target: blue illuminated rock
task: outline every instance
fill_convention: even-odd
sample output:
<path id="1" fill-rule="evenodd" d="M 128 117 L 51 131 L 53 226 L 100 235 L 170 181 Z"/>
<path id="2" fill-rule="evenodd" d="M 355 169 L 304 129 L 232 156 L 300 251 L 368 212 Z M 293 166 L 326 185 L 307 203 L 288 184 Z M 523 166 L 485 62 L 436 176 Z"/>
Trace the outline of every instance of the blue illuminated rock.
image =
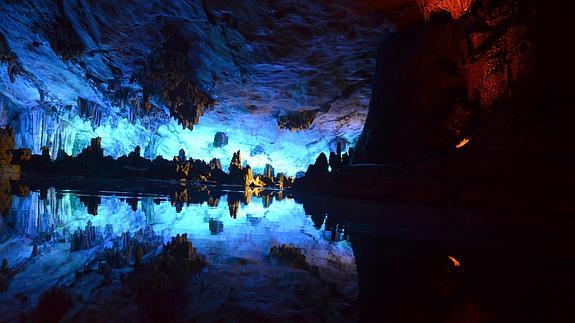
<path id="1" fill-rule="evenodd" d="M 226 146 L 228 143 L 228 138 L 225 132 L 217 132 L 214 137 L 214 139 L 213 146 L 217 148 Z"/>
<path id="2" fill-rule="evenodd" d="M 292 1 L 240 1 L 231 6 L 225 1 L 193 1 L 156 0 L 140 2 L 57 2 L 45 0 L 0 1 L 0 129 L 8 125 L 14 127 L 15 148 L 27 148 L 37 155 L 45 145 L 54 160 L 61 150 L 71 156 L 77 156 L 93 137 L 100 137 L 104 153 L 115 158 L 130 153 L 136 145 L 142 147 L 142 156 L 151 160 L 158 156 L 175 156 L 182 147 L 195 158 L 206 160 L 217 158 L 227 165 L 234 150 L 249 152 L 256 146 L 265 148 L 243 156 L 256 172 L 262 172 L 267 163 L 291 175 L 306 167 L 322 151 L 329 151 L 329 141 L 339 137 L 355 144 L 366 118 L 378 42 L 381 37 L 381 18 L 363 9 L 359 3 L 342 0 L 323 2 L 302 2 L 294 7 Z M 229 144 L 220 146 L 213 144 L 215 132 L 226 132 Z"/>

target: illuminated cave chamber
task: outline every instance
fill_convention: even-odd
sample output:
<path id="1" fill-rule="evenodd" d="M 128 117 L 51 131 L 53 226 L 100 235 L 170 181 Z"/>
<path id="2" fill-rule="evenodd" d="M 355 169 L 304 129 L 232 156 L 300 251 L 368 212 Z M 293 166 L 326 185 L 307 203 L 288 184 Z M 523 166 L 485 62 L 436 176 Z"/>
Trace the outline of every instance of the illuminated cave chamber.
<path id="1" fill-rule="evenodd" d="M 262 171 L 267 163 L 291 175 L 306 168 L 320 152 L 334 150 L 338 141 L 353 146 L 360 135 L 367 113 L 377 49 L 383 30 L 381 20 L 359 6 L 345 1 L 315 2 L 283 1 L 265 2 L 250 0 L 231 4 L 227 1 L 191 1 L 102 2 L 46 1 L 1 2 L 0 15 L 0 127 L 12 125 L 17 148 L 30 148 L 36 154 L 46 145 L 54 159 L 60 149 L 74 156 L 96 136 L 101 137 L 105 153 L 115 157 L 127 154 L 139 144 L 145 157 L 152 159 L 158 155 L 171 159 L 182 148 L 193 158 L 207 160 L 219 158 L 227 165 L 235 151 L 241 150 L 245 160 L 257 171 Z M 213 146 L 216 132 L 226 133 L 228 145 Z"/>

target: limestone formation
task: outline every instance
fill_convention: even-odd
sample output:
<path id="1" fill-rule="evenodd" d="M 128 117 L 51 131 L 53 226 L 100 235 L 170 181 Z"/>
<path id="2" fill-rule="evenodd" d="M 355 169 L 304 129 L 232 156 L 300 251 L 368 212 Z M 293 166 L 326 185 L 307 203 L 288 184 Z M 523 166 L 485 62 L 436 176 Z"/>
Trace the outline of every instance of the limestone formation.
<path id="1" fill-rule="evenodd" d="M 222 132 L 217 132 L 214 137 L 213 146 L 217 148 L 226 146 L 228 143 L 228 137 L 226 133 Z"/>
<path id="2" fill-rule="evenodd" d="M 178 155 L 178 160 L 179 162 L 183 162 L 186 161 L 186 154 L 184 149 L 180 149 Z"/>
<path id="3" fill-rule="evenodd" d="M 212 171 L 215 170 L 222 170 L 221 161 L 218 159 L 215 158 L 211 160 L 209 164 Z"/>
<path id="4" fill-rule="evenodd" d="M 264 169 L 263 175 L 268 178 L 273 179 L 274 179 L 275 175 L 275 170 L 272 165 L 268 164 L 267 163 Z"/>
<path id="5" fill-rule="evenodd" d="M 351 166 L 352 163 L 353 149 L 351 146 L 348 151 L 342 155 L 341 161 L 341 165 L 344 166 Z"/>
<path id="6" fill-rule="evenodd" d="M 190 45 L 194 42 L 188 39 L 175 24 L 166 23 L 161 30 L 164 41 L 161 47 L 151 53 L 146 64 L 140 74 L 140 81 L 143 85 L 144 99 L 146 109 L 150 110 L 152 96 L 158 97 L 169 108 L 171 116 L 177 119 L 184 128 L 192 130 L 206 110 L 214 106 L 216 102 L 208 93 L 199 88 L 194 78 L 194 68 L 187 56 L 192 49 Z"/>
<path id="7" fill-rule="evenodd" d="M 241 153 L 242 152 L 238 151 L 233 154 L 233 156 L 230 165 L 228 169 L 230 172 L 243 169 L 241 157 Z"/>
<path id="8" fill-rule="evenodd" d="M 76 58 L 85 52 L 86 47 L 69 20 L 67 18 L 63 4 L 59 4 L 57 15 L 51 24 L 44 25 L 42 31 L 46 36 L 53 51 L 63 58 L 63 60 L 68 60 Z"/>
<path id="9" fill-rule="evenodd" d="M 278 174 L 275 180 L 277 187 L 277 188 L 282 189 L 292 187 L 294 183 L 294 181 L 293 177 L 289 177 L 282 173 L 278 173 Z"/>
<path id="10" fill-rule="evenodd" d="M 113 247 L 105 248 L 101 254 L 99 254 L 99 258 L 113 268 L 124 268 L 131 264 L 142 260 L 143 256 L 148 254 L 162 244 L 163 240 L 161 236 L 156 235 L 151 227 L 146 227 L 139 230 L 132 236 L 129 232 L 125 232 L 118 238 L 113 239 Z M 139 256 L 140 260 L 136 260 Z"/>

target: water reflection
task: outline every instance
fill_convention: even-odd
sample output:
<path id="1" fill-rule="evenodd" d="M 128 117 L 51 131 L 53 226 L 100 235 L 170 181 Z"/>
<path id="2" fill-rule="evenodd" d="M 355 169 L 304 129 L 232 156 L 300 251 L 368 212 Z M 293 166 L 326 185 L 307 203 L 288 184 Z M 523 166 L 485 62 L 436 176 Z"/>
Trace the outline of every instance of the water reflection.
<path id="1" fill-rule="evenodd" d="M 253 189 L 238 191 L 231 187 L 197 187 L 176 186 L 171 192 L 159 194 L 137 192 L 125 193 L 114 191 L 85 191 L 57 190 L 52 187 L 31 191 L 24 195 L 13 195 L 8 215 L 0 218 L 0 259 L 6 259 L 12 268 L 23 268 L 9 282 L 10 288 L 0 296 L 4 299 L 14 301 L 22 293 L 34 298 L 58 281 L 97 261 L 104 259 L 113 268 L 132 266 L 147 254 L 179 234 L 186 234 L 200 252 L 205 255 L 211 270 L 232 270 L 219 268 L 229 267 L 230 259 L 243 259 L 242 263 L 261 264 L 251 269 L 255 281 L 265 265 L 271 246 L 292 245 L 302 249 L 309 266 L 318 267 L 321 281 L 330 282 L 353 300 L 357 295 L 357 277 L 353 251 L 342 227 L 327 220 L 323 226 L 307 215 L 302 205 L 282 192 Z M 0 312 L 17 305 L 8 302 L 0 307 Z"/>
<path id="2" fill-rule="evenodd" d="M 0 318 L 32 303 L 35 297 L 54 284 L 70 284 L 78 270 L 87 267 L 98 268 L 93 259 L 103 259 L 113 268 L 128 269 L 174 236 L 184 233 L 208 260 L 208 271 L 193 289 L 188 313 L 204 313 L 205 320 L 215 320 L 214 315 L 239 312 L 234 302 L 243 302 L 239 308 L 251 307 L 247 314 L 265 310 L 267 318 L 274 317 L 271 312 L 294 313 L 313 307 L 307 321 L 322 320 L 330 321 L 331 316 L 317 315 L 318 304 L 330 304 L 335 307 L 323 311 L 337 314 L 338 320 L 347 321 L 359 318 L 364 321 L 421 322 L 562 321 L 566 310 L 575 304 L 573 295 L 575 264 L 572 251 L 575 222 L 570 218 L 529 217 L 519 214 L 437 208 L 406 205 L 385 205 L 364 201 L 343 201 L 305 196 L 294 198 L 285 192 L 256 189 L 240 191 L 233 187 L 199 187 L 183 185 L 145 189 L 58 190 L 50 187 L 34 187 L 30 192 L 26 187 L 12 184 L 9 207 L 3 207 L 7 215 L 0 218 L 0 259 L 7 259 L 9 266 L 18 272 L 10 279 L 8 290 L 0 294 Z M 269 249 L 285 244 L 301 249 L 311 267 L 319 268 L 319 280 L 333 286 L 323 290 L 317 282 L 296 273 L 270 266 Z M 282 304 L 270 308 L 269 298 Z M 21 303 L 22 294 L 31 300 L 27 303 Z M 341 304 L 341 295 L 345 295 L 346 307 Z M 236 317 L 218 317 L 225 321 Z"/>
<path id="3" fill-rule="evenodd" d="M 88 242 L 77 242 L 86 248 L 95 247 L 94 240 L 105 241 L 100 237 L 105 231 L 109 235 L 135 231 L 149 226 L 167 237 L 186 232 L 194 234 L 198 238 L 206 238 L 210 235 L 222 234 L 236 236 L 249 230 L 250 234 L 262 239 L 266 236 L 272 236 L 280 242 L 300 242 L 302 236 L 310 236 L 331 242 L 343 251 L 350 249 L 344 225 L 335 221 L 322 212 L 310 215 L 310 211 L 290 198 L 286 198 L 282 191 L 263 190 L 259 188 L 248 188 L 244 191 L 238 191 L 227 188 L 206 188 L 193 189 L 186 187 L 180 187 L 168 195 L 133 194 L 128 196 L 115 192 L 106 192 L 90 193 L 74 191 L 58 191 L 52 188 L 29 192 L 22 196 L 11 196 L 11 207 L 4 219 L 4 227 L 0 233 L 4 241 L 11 235 L 23 235 L 34 240 L 40 237 L 60 237 L 67 240 L 75 238 Z"/>

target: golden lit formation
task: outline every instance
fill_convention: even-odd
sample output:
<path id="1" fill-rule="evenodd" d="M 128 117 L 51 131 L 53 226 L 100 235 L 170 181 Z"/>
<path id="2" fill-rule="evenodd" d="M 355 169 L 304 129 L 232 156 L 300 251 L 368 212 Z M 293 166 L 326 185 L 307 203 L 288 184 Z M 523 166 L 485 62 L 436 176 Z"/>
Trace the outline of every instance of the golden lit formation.
<path id="1" fill-rule="evenodd" d="M 462 139 L 456 146 L 457 149 L 459 149 L 465 146 L 470 142 L 470 138 L 468 137 L 466 137 Z"/>
<path id="2" fill-rule="evenodd" d="M 454 267 L 460 267 L 461 265 L 459 261 L 455 258 L 451 256 L 448 256 L 448 258 L 452 263 Z"/>

